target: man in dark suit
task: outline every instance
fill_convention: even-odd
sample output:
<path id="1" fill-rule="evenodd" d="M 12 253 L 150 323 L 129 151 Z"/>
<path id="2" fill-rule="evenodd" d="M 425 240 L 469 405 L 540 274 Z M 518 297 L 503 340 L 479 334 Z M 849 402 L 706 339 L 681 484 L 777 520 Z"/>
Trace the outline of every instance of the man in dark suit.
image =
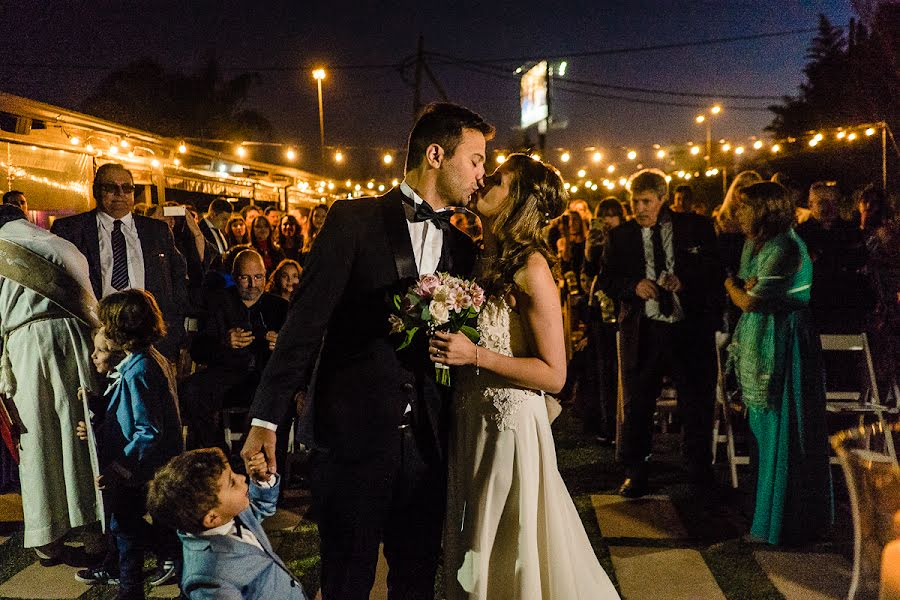
<path id="1" fill-rule="evenodd" d="M 691 481 L 703 487 L 712 486 L 711 437 L 716 370 L 714 333 L 722 314 L 724 276 L 721 269 L 713 225 L 704 217 L 688 213 L 674 213 L 665 206 L 668 196 L 667 182 L 662 172 L 648 168 L 631 176 L 629 188 L 635 218 L 611 230 L 604 256 L 604 268 L 600 280 L 601 288 L 620 305 L 621 356 L 624 392 L 624 418 L 620 454 L 626 469 L 626 478 L 619 491 L 624 497 L 644 496 L 648 486 L 648 461 L 652 446 L 653 417 L 664 375 L 671 375 L 678 394 L 678 403 L 684 431 L 684 457 Z"/>
<path id="2" fill-rule="evenodd" d="M 215 248 L 218 255 L 222 256 L 228 248 L 228 244 L 224 232 L 227 223 L 232 214 L 232 205 L 224 198 L 219 197 L 213 200 L 210 204 L 204 217 L 199 223 L 199 227 L 205 238 Z"/>
<path id="3" fill-rule="evenodd" d="M 88 260 L 91 284 L 97 299 L 126 288 L 141 288 L 153 294 L 164 316 L 168 332 L 166 338 L 158 344 L 158 349 L 171 360 L 176 360 L 184 333 L 183 312 L 188 303 L 185 261 L 175 246 L 172 233 L 164 222 L 132 213 L 135 189 L 131 173 L 120 164 L 108 163 L 97 169 L 92 190 L 98 207 L 88 212 L 56 220 L 50 230 L 73 243 Z"/>
<path id="4" fill-rule="evenodd" d="M 224 289 L 216 289 L 207 291 L 206 316 L 200 330 L 191 343 L 191 355 L 194 361 L 206 367 L 187 377 L 179 386 L 182 411 L 188 426 L 187 448 L 219 447 L 227 450 L 223 434 L 221 412 L 223 408 L 249 408 L 264 368 L 286 317 L 288 306 L 287 301 L 275 295 L 264 293 L 266 273 L 262 258 L 254 249 L 240 251 L 235 259 L 232 274 L 235 285 Z M 289 421 L 286 428 L 279 428 L 279 458 L 285 457 L 290 426 Z M 282 424 L 283 417 L 276 422 Z"/>
<path id="5" fill-rule="evenodd" d="M 272 357 L 264 371 L 250 415 L 253 425 L 241 455 L 247 460 L 263 449 L 273 470 L 274 427 L 298 391 L 306 391 L 317 356 L 321 354 L 314 393 L 314 424 L 317 446 L 326 448 L 314 467 L 313 496 L 318 510 L 322 560 L 322 589 L 325 600 L 367 599 L 374 579 L 380 541 L 389 565 L 389 598 L 432 600 L 446 499 L 446 438 L 449 414 L 449 390 L 438 385 L 424 343 L 397 353 L 397 340 L 389 337 L 389 295 L 404 290 L 421 274 L 442 271 L 468 277 L 474 262 L 475 247 L 467 237 L 449 224 L 449 206 L 462 206 L 478 188 L 484 175 L 485 143 L 494 129 L 466 108 L 444 103 L 428 106 L 410 134 L 404 183 L 381 197 L 335 201 L 304 265 L 304 273 Z"/>

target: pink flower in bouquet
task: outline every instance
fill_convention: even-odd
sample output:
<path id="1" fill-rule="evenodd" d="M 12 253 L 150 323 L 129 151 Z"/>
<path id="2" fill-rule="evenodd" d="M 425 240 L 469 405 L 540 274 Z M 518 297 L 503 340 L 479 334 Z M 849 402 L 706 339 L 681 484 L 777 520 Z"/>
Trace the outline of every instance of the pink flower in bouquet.
<path id="1" fill-rule="evenodd" d="M 436 275 L 432 274 L 426 274 L 420 278 L 416 285 L 415 292 L 418 295 L 423 298 L 431 298 L 441 282 L 440 278 Z"/>
<path id="2" fill-rule="evenodd" d="M 403 294 L 395 294 L 391 302 L 396 313 L 389 316 L 389 324 L 392 334 L 404 334 L 397 349 L 402 350 L 412 344 L 417 335 L 433 335 L 437 330 L 463 333 L 476 344 L 480 335 L 477 329 L 477 316 L 485 300 L 484 292 L 476 283 L 443 273 L 424 275 Z M 450 385 L 449 366 L 435 362 L 435 377 L 437 382 L 443 385 Z"/>
<path id="3" fill-rule="evenodd" d="M 485 301 L 485 296 L 484 291 L 481 287 L 476 284 L 472 283 L 469 289 L 471 296 L 472 300 L 472 304 L 475 308 L 480 309 Z"/>

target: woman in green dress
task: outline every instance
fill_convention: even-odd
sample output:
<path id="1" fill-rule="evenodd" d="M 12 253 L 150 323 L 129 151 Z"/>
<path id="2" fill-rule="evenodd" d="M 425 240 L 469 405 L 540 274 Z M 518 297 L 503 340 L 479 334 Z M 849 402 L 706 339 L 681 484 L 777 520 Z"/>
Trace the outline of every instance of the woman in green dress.
<path id="1" fill-rule="evenodd" d="M 795 545 L 813 540 L 822 535 L 833 520 L 833 505 L 825 412 L 825 397 L 820 345 L 808 311 L 812 274 L 812 264 L 805 245 L 793 230 L 794 208 L 787 191 L 777 183 L 761 182 L 750 186 L 741 191 L 736 216 L 747 239 L 743 249 L 738 279 L 728 277 L 724 286 L 732 300 L 742 311 L 730 348 L 730 361 L 735 371 L 749 415 L 749 423 L 758 445 L 758 474 L 755 509 L 750 537 L 754 540 L 777 544 Z"/>

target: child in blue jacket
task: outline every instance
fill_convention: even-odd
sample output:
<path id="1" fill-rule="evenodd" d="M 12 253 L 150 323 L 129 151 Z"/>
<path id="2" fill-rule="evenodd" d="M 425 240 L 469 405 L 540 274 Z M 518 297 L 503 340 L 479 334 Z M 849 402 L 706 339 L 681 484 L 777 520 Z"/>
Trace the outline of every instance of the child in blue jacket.
<path id="1" fill-rule="evenodd" d="M 248 469 L 251 479 L 249 490 L 246 477 L 233 472 L 223 452 L 218 447 L 188 451 L 173 459 L 157 473 L 149 487 L 148 506 L 154 520 L 178 528 L 182 544 L 184 566 L 181 583 L 182 593 L 191 600 L 306 600 L 302 587 L 273 549 L 260 520 L 274 514 L 278 497 L 279 475 L 268 475 L 265 456 L 261 452 L 249 462 Z"/>
<path id="2" fill-rule="evenodd" d="M 166 531 L 146 523 L 146 486 L 157 469 L 184 449 L 172 366 L 152 345 L 165 335 L 165 325 L 159 308 L 152 294 L 138 288 L 110 294 L 100 302 L 99 315 L 104 334 L 111 347 L 123 350 L 125 355 L 111 376 L 114 381 L 103 398 L 107 403 L 104 416 L 96 431 L 100 471 L 100 485 L 104 492 L 104 504 L 109 517 L 109 529 L 115 540 L 119 556 L 119 590 L 115 600 L 141 600 L 145 599 L 143 576 L 144 551 L 148 545 L 165 546 Z"/>

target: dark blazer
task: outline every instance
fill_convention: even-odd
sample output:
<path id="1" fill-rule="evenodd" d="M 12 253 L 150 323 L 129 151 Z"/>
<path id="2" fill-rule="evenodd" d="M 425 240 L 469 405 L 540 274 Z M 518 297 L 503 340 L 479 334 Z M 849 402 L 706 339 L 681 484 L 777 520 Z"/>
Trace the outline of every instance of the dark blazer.
<path id="1" fill-rule="evenodd" d="M 683 289 L 678 295 L 685 314 L 684 324 L 697 329 L 699 334 L 712 334 L 721 321 L 724 302 L 724 274 L 720 263 L 717 242 L 712 222 L 704 216 L 688 213 L 676 213 L 669 211 L 673 227 L 674 274 L 682 281 Z M 623 359 L 636 352 L 637 327 L 644 312 L 644 302 L 635 293 L 636 284 L 645 277 L 646 266 L 640 225 L 632 219 L 611 230 L 604 252 L 603 269 L 599 279 L 600 286 L 620 307 L 619 321 L 623 345 Z"/>
<path id="2" fill-rule="evenodd" d="M 278 332 L 284 323 L 288 308 L 288 302 L 282 298 L 264 292 L 257 302 L 250 308 L 244 305 L 240 297 L 236 286 L 219 290 L 211 290 L 207 293 L 206 312 L 202 328 L 191 342 L 191 356 L 195 362 L 245 373 L 257 369 L 262 370 L 271 355 L 264 334 L 269 331 Z M 254 342 L 245 348 L 233 349 L 228 343 L 228 331 L 236 326 L 252 331 L 255 336 Z"/>
<path id="3" fill-rule="evenodd" d="M 212 247 L 216 254 L 220 254 L 218 251 L 218 246 L 216 242 L 216 238 L 212 230 L 212 226 L 208 224 L 205 218 L 204 218 L 199 221 L 198 226 L 205 239 L 212 245 Z M 224 233 L 224 232 L 219 231 L 225 243 L 227 251 L 228 240 Z"/>
<path id="4" fill-rule="evenodd" d="M 333 205 L 305 263 L 304 272 L 272 356 L 264 372 L 249 415 L 277 424 L 293 402 L 295 393 L 307 389 L 321 347 L 321 359 L 316 378 L 314 424 L 317 443 L 330 449 L 339 459 L 361 458 L 396 445 L 397 431 L 407 404 L 411 404 L 413 424 L 420 449 L 428 461 L 443 461 L 449 412 L 449 391 L 435 384 L 433 364 L 429 361 L 424 347 L 396 352 L 397 340 L 389 336 L 389 299 L 393 293 L 404 291 L 418 276 L 400 189 L 396 188 L 380 197 L 338 201 Z M 444 233 L 444 245 L 438 270 L 468 277 L 474 264 L 475 247 L 471 240 L 453 227 Z"/>
<path id="5" fill-rule="evenodd" d="M 133 216 L 143 255 L 145 282 L 144 289 L 153 294 L 165 318 L 168 334 L 156 347 L 171 360 L 176 354 L 184 335 L 184 310 L 189 304 L 185 260 L 175 247 L 172 233 L 165 222 L 135 214 Z M 97 208 L 87 212 L 59 219 L 54 222 L 50 231 L 72 242 L 87 259 L 92 287 L 97 298 L 102 298 L 103 291 L 100 260 L 100 249 L 96 214 Z"/>

